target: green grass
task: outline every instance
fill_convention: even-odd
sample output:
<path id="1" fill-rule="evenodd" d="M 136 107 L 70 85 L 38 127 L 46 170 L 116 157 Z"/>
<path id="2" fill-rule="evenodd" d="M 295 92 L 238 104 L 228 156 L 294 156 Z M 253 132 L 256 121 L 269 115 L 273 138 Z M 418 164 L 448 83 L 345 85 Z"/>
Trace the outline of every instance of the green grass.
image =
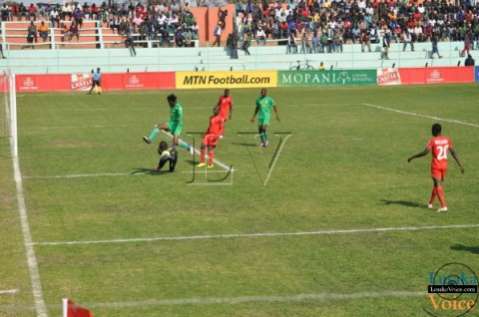
<path id="1" fill-rule="evenodd" d="M 432 120 L 364 107 L 365 102 L 428 115 L 479 123 L 478 92 L 476 85 L 446 86 L 377 88 L 271 89 L 270 94 L 279 105 L 282 122 L 273 122 L 269 131 L 289 131 L 293 134 L 285 145 L 267 186 L 262 186 L 280 138 L 271 134 L 271 147 L 265 150 L 256 146 L 254 135 L 240 136 L 237 132 L 255 132 L 255 126 L 249 122 L 258 90 L 234 90 L 235 111 L 217 150 L 217 159 L 235 167 L 233 183 L 227 186 L 191 185 L 192 159 L 182 150 L 177 172 L 173 174 L 63 179 L 24 179 L 31 231 L 34 241 L 63 241 L 243 233 L 280 232 L 479 223 L 477 208 L 479 204 L 479 129 L 452 123 L 444 123 L 444 132 L 452 138 L 466 169 L 465 176 L 451 162 L 445 187 L 450 213 L 439 214 L 424 207 L 430 193 L 429 158 L 407 163 L 406 157 L 423 149 L 429 137 Z M 428 273 L 448 262 L 460 261 L 479 271 L 477 229 L 448 230 L 203 240 L 136 242 L 117 244 L 62 246 L 35 246 L 45 298 L 52 316 L 58 316 L 60 299 L 66 296 L 91 305 L 97 316 L 289 316 L 426 316 L 422 309 L 428 305 L 425 297 L 310 300 L 299 302 L 251 302 L 235 304 L 135 305 L 119 309 L 101 303 L 135 303 L 151 300 L 256 296 L 284 296 L 302 294 L 402 291 L 424 291 L 428 282 Z M 99 96 L 72 94 L 30 94 L 19 97 L 20 155 L 23 175 L 31 177 L 91 173 L 127 173 L 156 166 L 156 147 L 143 144 L 141 138 L 152 125 L 167 118 L 166 92 L 134 93 L 110 93 Z M 4 137 L 0 146 L 0 208 L 2 267 L 0 271 L 0 289 L 20 288 L 20 293 L 13 297 L 0 297 L 0 317 L 3 309 L 14 316 L 32 316 L 32 300 L 15 200 L 7 143 Z M 177 91 L 185 109 L 185 131 L 204 131 L 219 91 Z M 472 249 L 461 251 L 450 248 L 458 244 Z M 196 182 L 205 182 L 204 176 L 196 175 Z"/>

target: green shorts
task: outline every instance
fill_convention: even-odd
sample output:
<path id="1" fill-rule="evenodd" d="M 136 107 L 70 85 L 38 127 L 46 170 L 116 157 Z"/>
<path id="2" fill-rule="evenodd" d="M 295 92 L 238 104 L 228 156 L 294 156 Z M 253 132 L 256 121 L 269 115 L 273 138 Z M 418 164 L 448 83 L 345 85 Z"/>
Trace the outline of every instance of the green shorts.
<path id="1" fill-rule="evenodd" d="M 169 123 L 168 127 L 171 133 L 175 136 L 180 136 L 182 131 L 183 127 L 182 125 L 170 125 Z"/>
<path id="2" fill-rule="evenodd" d="M 270 118 L 269 116 L 267 117 L 259 117 L 258 120 L 258 125 L 261 126 L 266 126 L 270 124 Z"/>

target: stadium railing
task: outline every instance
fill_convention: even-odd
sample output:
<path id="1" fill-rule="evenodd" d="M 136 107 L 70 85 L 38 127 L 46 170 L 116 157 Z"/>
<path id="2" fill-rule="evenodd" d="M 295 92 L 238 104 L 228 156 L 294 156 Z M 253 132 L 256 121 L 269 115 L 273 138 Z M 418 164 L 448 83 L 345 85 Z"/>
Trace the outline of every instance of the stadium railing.
<path id="1" fill-rule="evenodd" d="M 95 20 L 85 20 L 83 26 L 79 30 L 78 38 L 75 36 L 65 40 L 65 35 L 62 29 L 57 27 L 51 27 L 50 21 L 44 21 L 48 28 L 48 41 L 43 41 L 37 31 L 37 41 L 28 44 L 27 37 L 29 21 L 2 22 L 1 29 L 1 41 L 5 50 L 11 50 L 29 48 L 55 49 L 72 48 L 98 48 L 125 47 L 126 36 L 115 32 L 104 26 L 102 22 Z M 163 41 L 159 40 L 140 40 L 144 35 L 137 33 L 130 35 L 133 37 L 135 46 L 141 46 L 151 48 L 159 45 Z M 193 40 L 194 47 L 199 47 L 199 40 Z M 60 24 L 70 25 L 71 21 L 61 21 Z M 40 26 L 40 20 L 34 24 Z M 172 46 L 174 43 L 170 41 L 169 45 Z M 169 34 L 171 39 L 173 34 Z"/>

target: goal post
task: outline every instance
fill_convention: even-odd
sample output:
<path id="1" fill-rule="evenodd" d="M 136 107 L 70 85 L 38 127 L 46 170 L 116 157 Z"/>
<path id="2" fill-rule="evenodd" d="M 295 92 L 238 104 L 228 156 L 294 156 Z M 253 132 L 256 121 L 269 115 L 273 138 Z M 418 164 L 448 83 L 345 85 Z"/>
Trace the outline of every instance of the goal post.
<path id="1" fill-rule="evenodd" d="M 11 152 L 12 156 L 18 156 L 18 135 L 17 112 L 17 102 L 16 93 L 15 74 L 5 71 L 0 74 L 0 91 L 1 95 L 0 102 L 1 103 L 0 116 L 1 120 L 0 125 L 0 137 L 9 139 L 11 147 Z"/>
<path id="2" fill-rule="evenodd" d="M 11 72 L 8 77 L 9 79 L 9 98 L 10 96 L 9 118 L 8 122 L 9 122 L 12 157 L 18 157 L 18 131 L 17 108 L 16 85 L 15 74 Z"/>

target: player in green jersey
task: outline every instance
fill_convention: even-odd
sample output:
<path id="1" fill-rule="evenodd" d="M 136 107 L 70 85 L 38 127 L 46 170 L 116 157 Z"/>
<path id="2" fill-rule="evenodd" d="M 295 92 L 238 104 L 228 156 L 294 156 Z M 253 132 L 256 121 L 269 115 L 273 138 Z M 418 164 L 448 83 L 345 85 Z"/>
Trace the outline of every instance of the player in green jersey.
<path id="1" fill-rule="evenodd" d="M 173 149 L 177 145 L 187 150 L 191 153 L 193 152 L 193 148 L 186 143 L 180 140 L 180 136 L 183 129 L 183 108 L 181 104 L 177 101 L 177 95 L 171 94 L 167 96 L 167 101 L 169 105 L 170 109 L 170 116 L 169 121 L 160 125 L 156 125 L 151 131 L 148 136 L 144 136 L 143 139 L 145 143 L 150 144 L 156 139 L 160 131 L 160 129 L 171 132 L 173 137 L 172 144 Z"/>
<path id="2" fill-rule="evenodd" d="M 257 115 L 258 115 L 258 129 L 261 141 L 260 146 L 264 147 L 268 146 L 268 142 L 267 129 L 270 123 L 272 110 L 274 110 L 277 120 L 280 121 L 277 107 L 274 101 L 271 97 L 267 96 L 267 89 L 263 88 L 261 91 L 261 95 L 256 101 L 256 106 L 254 114 L 251 120 L 253 124 Z"/>

